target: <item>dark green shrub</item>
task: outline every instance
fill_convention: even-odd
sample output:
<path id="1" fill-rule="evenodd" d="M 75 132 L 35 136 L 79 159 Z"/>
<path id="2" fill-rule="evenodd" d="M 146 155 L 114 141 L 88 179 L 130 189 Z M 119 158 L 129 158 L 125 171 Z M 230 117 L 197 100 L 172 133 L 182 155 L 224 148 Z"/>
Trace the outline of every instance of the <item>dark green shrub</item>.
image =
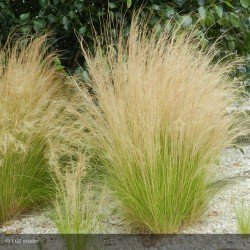
<path id="1" fill-rule="evenodd" d="M 39 32 L 48 28 L 55 30 L 52 39 L 54 45 L 52 49 L 64 51 L 62 64 L 68 68 L 77 68 L 79 63 L 82 64 L 80 53 L 79 44 L 75 35 L 75 31 L 82 35 L 88 46 L 91 48 L 93 39 L 92 24 L 98 32 L 100 26 L 99 18 L 105 18 L 109 8 L 110 16 L 116 20 L 120 21 L 126 12 L 126 22 L 125 26 L 128 31 L 133 10 L 138 8 L 143 2 L 138 0 L 113 0 L 109 1 L 97 0 L 25 0 L 26 1 L 7 0 L 0 2 L 0 18 L 1 42 L 5 41 L 11 29 L 16 25 L 19 33 Z M 242 0 L 238 1 L 230 0 L 171 0 L 167 1 L 163 0 L 149 0 L 144 2 L 144 9 L 141 13 L 143 15 L 151 14 L 151 18 L 150 25 L 154 25 L 161 20 L 158 28 L 160 32 L 165 22 L 171 18 L 177 22 L 183 21 L 183 25 L 187 28 L 191 27 L 200 17 L 199 28 L 199 35 L 205 45 L 213 42 L 218 39 L 221 35 L 225 34 L 221 39 L 220 48 L 222 57 L 231 53 L 240 55 L 249 56 L 250 52 L 250 0 Z M 248 66 L 242 67 L 237 71 L 239 72 L 250 74 L 250 64 Z M 85 72 L 80 72 L 83 79 L 87 79 Z M 60 61 L 58 65 L 60 68 Z"/>

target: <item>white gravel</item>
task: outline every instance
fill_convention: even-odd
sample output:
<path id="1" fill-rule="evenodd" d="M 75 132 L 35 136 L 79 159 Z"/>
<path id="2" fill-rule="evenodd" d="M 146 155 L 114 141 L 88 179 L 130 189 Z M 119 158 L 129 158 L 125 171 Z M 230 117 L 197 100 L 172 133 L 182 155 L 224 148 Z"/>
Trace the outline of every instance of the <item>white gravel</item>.
<path id="1" fill-rule="evenodd" d="M 36 211 L 35 213 L 31 213 L 27 215 L 23 215 L 19 216 L 19 218 L 14 219 L 3 224 L 0 228 L 0 233 L 11 234 L 54 234 L 58 233 L 58 231 L 54 223 L 49 217 L 49 212 L 45 211 L 39 211 L 41 212 Z"/>

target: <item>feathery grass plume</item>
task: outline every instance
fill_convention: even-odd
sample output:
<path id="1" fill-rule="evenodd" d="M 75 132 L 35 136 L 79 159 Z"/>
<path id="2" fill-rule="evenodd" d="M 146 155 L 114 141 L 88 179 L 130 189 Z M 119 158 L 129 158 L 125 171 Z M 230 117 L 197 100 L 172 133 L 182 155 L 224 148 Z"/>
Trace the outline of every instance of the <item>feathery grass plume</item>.
<path id="1" fill-rule="evenodd" d="M 241 207 L 235 207 L 235 211 L 237 220 L 237 225 L 240 233 L 243 234 L 250 234 L 250 206 L 248 205 L 244 205 L 244 203 L 242 200 Z"/>
<path id="2" fill-rule="evenodd" d="M 63 77 L 56 72 L 53 61 L 55 57 L 53 54 L 47 55 L 46 35 L 38 37 L 26 37 L 14 42 L 9 40 L 5 47 L 1 48 L 0 55 L 1 60 L 0 67 L 0 175 L 0 223 L 5 221 L 18 214 L 36 205 L 44 205 L 50 200 L 53 193 L 55 193 L 54 183 L 51 177 L 49 166 L 52 159 L 50 149 L 50 143 L 56 136 L 59 145 L 60 140 L 59 135 L 53 134 L 55 125 L 59 129 L 60 125 L 55 122 L 63 113 L 67 104 L 64 94 Z"/>
<path id="3" fill-rule="evenodd" d="M 52 214 L 52 218 L 57 226 L 60 233 L 64 234 L 67 247 L 67 249 L 85 249 L 89 240 L 89 234 L 100 232 L 101 227 L 100 226 L 102 199 L 96 197 L 96 193 L 93 186 L 86 182 L 87 162 L 86 156 L 83 153 L 79 158 L 77 162 L 68 163 L 67 167 L 61 168 L 57 167 L 55 170 L 55 179 L 57 190 L 57 195 L 54 204 L 54 210 Z"/>
<path id="4" fill-rule="evenodd" d="M 182 226 L 194 222 L 204 211 L 208 202 L 218 187 L 214 185 L 211 169 L 216 162 L 218 156 L 224 148 L 229 147 L 240 133 L 241 127 L 237 118 L 228 114 L 226 109 L 235 99 L 237 90 L 228 79 L 228 74 L 234 64 L 213 62 L 216 52 L 214 48 L 204 51 L 200 50 L 199 42 L 194 36 L 195 31 L 190 33 L 181 32 L 179 28 L 157 35 L 148 29 L 144 23 L 135 15 L 132 21 L 129 35 L 127 39 L 120 35 L 117 40 L 111 39 L 106 40 L 106 47 L 102 46 L 102 42 L 96 38 L 95 54 L 92 54 L 82 46 L 83 52 L 89 69 L 90 79 L 90 84 L 95 94 L 95 98 L 83 91 L 84 101 L 88 106 L 89 116 L 88 120 L 93 138 L 90 142 L 97 155 L 100 157 L 104 170 L 107 174 L 107 183 L 116 197 L 122 204 L 124 216 L 134 227 L 142 232 L 161 233 L 176 233 Z"/>

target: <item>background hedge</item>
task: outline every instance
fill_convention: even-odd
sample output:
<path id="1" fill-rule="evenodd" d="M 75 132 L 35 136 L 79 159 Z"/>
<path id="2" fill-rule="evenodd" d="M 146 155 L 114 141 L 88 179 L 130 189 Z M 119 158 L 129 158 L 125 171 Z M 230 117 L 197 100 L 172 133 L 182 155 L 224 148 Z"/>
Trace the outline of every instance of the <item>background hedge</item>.
<path id="1" fill-rule="evenodd" d="M 2 0 L 0 3 L 0 42 L 4 43 L 10 31 L 14 27 L 21 34 L 26 34 L 32 32 L 39 32 L 43 30 L 54 29 L 54 34 L 52 37 L 54 50 L 64 51 L 64 60 L 56 62 L 58 68 L 65 67 L 82 74 L 83 79 L 86 72 L 82 72 L 77 65 L 82 64 L 79 45 L 75 34 L 75 30 L 82 35 L 91 49 L 92 43 L 92 24 L 98 31 L 100 27 L 99 18 L 105 18 L 108 8 L 113 19 L 119 22 L 125 13 L 126 15 L 126 29 L 128 30 L 132 12 L 143 4 L 145 6 L 141 15 L 146 15 L 151 14 L 150 25 L 154 25 L 161 20 L 157 28 L 159 33 L 168 19 L 172 19 L 177 23 L 183 21 L 183 28 L 190 28 L 200 17 L 199 28 L 199 36 L 205 45 L 213 42 L 223 34 L 222 42 L 219 44 L 222 56 L 232 53 L 249 58 L 250 52 L 250 0 L 175 0 L 150 0 L 146 1 L 134 0 L 112 0 L 108 1 L 102 0 Z M 246 80 L 250 75 L 250 59 L 247 64 L 239 68 L 237 73 L 242 73 L 246 75 Z"/>

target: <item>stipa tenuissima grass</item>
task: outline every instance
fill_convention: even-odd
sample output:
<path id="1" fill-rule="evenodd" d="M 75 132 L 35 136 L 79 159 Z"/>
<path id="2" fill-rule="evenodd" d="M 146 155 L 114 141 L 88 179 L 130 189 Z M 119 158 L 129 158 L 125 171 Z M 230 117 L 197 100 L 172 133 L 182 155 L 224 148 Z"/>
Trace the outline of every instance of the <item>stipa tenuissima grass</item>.
<path id="1" fill-rule="evenodd" d="M 15 43 L 11 42 L 1 49 L 0 80 L 0 108 L 1 112 L 0 123 L 0 156 L 1 160 L 0 167 L 0 223 L 23 211 L 31 207 L 40 203 L 44 203 L 48 200 L 51 193 L 51 181 L 48 169 L 49 164 L 46 155 L 48 147 L 45 134 L 48 127 L 46 124 L 53 115 L 55 110 L 52 107 L 52 99 L 56 99 L 61 91 L 60 82 L 57 78 L 57 74 L 54 67 L 52 66 L 53 56 L 45 57 L 45 53 L 42 50 L 46 51 L 45 41 L 47 36 L 42 36 L 25 42 L 20 40 Z"/>
<path id="2" fill-rule="evenodd" d="M 58 164 L 62 166 L 66 158 L 72 157 L 80 152 L 83 148 L 81 128 L 83 128 L 83 123 L 77 122 L 78 120 L 75 110 L 75 105 L 77 98 L 72 84 L 70 79 L 66 79 L 61 73 L 57 72 L 53 62 L 56 55 L 47 53 L 47 35 L 36 37 L 25 37 L 15 42 L 9 40 L 5 47 L 1 48 L 0 55 L 1 60 L 0 69 L 0 185 L 0 223 L 5 221 L 22 212 L 35 206 L 40 205 L 44 206 L 49 202 L 56 191 L 53 179 L 53 167 Z"/>
<path id="3" fill-rule="evenodd" d="M 89 117 L 88 122 L 91 128 L 92 138 L 90 142 L 100 160 L 107 175 L 107 183 L 113 192 L 115 197 L 121 202 L 125 218 L 136 228 L 142 232 L 163 233 L 173 233 L 178 231 L 181 227 L 194 221 L 203 213 L 209 200 L 216 190 L 210 169 L 223 149 L 231 145 L 240 132 L 239 121 L 232 115 L 228 115 L 226 109 L 234 101 L 236 89 L 229 81 L 228 74 L 234 64 L 213 62 L 216 53 L 213 47 L 206 52 L 200 49 L 199 42 L 193 34 L 180 32 L 178 28 L 170 33 L 163 32 L 159 37 L 134 17 L 131 26 L 129 35 L 127 39 L 120 35 L 116 40 L 108 39 L 106 49 L 97 38 L 94 55 L 83 48 L 83 52 L 89 69 L 91 86 L 95 95 L 94 99 L 84 91 L 84 101 L 88 107 Z"/>

